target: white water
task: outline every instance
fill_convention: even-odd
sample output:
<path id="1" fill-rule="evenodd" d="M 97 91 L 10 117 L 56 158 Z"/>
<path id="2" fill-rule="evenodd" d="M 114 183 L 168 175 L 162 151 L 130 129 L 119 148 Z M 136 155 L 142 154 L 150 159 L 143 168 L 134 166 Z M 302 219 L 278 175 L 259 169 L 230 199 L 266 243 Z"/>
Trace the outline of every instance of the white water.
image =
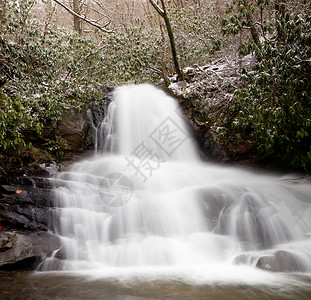
<path id="1" fill-rule="evenodd" d="M 311 272 L 311 186 L 309 182 L 291 183 L 270 175 L 257 175 L 237 168 L 221 167 L 200 161 L 197 151 L 175 101 L 163 92 L 149 85 L 118 87 L 114 93 L 114 101 L 110 104 L 109 114 L 99 128 L 100 134 L 98 149 L 104 150 L 94 157 L 75 165 L 70 172 L 61 173 L 55 180 L 57 204 L 55 215 L 55 227 L 65 246 L 59 251 L 65 259 L 56 262 L 55 256 L 44 263 L 42 270 L 56 269 L 55 264 L 63 270 L 79 272 L 105 278 L 153 278 L 182 278 L 189 282 L 241 282 L 255 284 L 281 284 L 286 281 L 284 275 L 266 272 L 255 267 L 259 257 L 273 255 L 278 249 L 290 253 L 291 264 L 306 272 Z"/>

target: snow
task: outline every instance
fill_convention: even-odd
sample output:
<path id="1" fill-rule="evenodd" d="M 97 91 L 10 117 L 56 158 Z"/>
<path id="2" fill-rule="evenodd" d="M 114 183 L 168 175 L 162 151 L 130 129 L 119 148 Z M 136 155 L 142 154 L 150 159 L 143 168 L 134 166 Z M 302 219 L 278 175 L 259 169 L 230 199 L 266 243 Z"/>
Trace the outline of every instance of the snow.
<path id="1" fill-rule="evenodd" d="M 183 93 L 180 87 L 178 82 L 172 82 L 168 87 L 168 89 L 172 90 L 174 94 L 178 96 L 182 94 Z"/>

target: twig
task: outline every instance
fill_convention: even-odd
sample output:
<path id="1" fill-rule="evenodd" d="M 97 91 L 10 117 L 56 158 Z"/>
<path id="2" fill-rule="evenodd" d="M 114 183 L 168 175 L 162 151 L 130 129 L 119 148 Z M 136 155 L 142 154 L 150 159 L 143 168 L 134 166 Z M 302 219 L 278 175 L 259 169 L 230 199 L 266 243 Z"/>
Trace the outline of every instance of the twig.
<path id="1" fill-rule="evenodd" d="M 109 30 L 104 27 L 107 26 L 108 26 L 110 22 L 102 26 L 98 24 L 97 24 L 93 21 L 86 18 L 86 16 L 82 16 L 78 14 L 70 8 L 61 2 L 62 1 L 56 0 L 52 0 L 61 6 L 65 9 L 71 14 L 75 16 L 89 24 L 95 27 L 104 32 L 109 33 L 114 32 L 111 30 Z"/>
<path id="2" fill-rule="evenodd" d="M 207 76 L 209 76 L 209 74 L 206 74 L 208 73 L 196 64 L 192 65 L 195 67 L 196 67 L 196 68 Z M 208 69 L 211 73 L 215 74 L 219 79 L 224 80 L 221 76 L 217 74 L 214 70 Z"/>

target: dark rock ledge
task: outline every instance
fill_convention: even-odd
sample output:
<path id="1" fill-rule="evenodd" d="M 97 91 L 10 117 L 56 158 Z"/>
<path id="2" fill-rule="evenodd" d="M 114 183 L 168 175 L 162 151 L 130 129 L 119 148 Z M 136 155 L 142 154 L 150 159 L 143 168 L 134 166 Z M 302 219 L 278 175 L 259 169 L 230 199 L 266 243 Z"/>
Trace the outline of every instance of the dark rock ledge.
<path id="1" fill-rule="evenodd" d="M 49 171 L 55 169 L 55 166 L 49 165 L 42 165 L 41 170 L 32 176 L 16 174 L 9 174 L 3 171 L 0 174 L 0 223 L 2 228 L 0 239 L 0 269 L 4 270 L 23 269 L 35 269 L 40 262 L 61 246 L 59 238 L 49 231 L 49 221 L 51 208 L 53 205 L 53 188 L 48 178 L 50 175 Z"/>

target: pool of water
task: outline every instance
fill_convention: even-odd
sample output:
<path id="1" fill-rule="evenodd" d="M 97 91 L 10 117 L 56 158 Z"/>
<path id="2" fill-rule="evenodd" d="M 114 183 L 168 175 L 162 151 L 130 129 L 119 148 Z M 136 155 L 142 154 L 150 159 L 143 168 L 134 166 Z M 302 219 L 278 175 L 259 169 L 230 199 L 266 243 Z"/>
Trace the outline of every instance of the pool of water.
<path id="1" fill-rule="evenodd" d="M 114 276 L 112 277 L 91 276 L 81 273 L 51 272 L 45 272 L 41 273 L 35 272 L 16 271 L 12 272 L 0 271 L 0 299 L 33 299 L 37 300 L 44 299 L 99 299 L 104 300 L 109 299 L 136 300 L 151 299 L 176 299 L 180 300 L 187 299 L 220 299 L 224 300 L 229 299 L 297 299 L 311 299 L 311 275 L 291 274 L 284 275 L 288 280 L 284 280 L 282 284 L 275 285 L 263 284 L 227 284 L 218 282 L 210 283 L 199 282 L 195 283 L 176 277 L 164 276 L 160 278 L 157 276 L 144 278 L 137 276 L 118 278 Z"/>

